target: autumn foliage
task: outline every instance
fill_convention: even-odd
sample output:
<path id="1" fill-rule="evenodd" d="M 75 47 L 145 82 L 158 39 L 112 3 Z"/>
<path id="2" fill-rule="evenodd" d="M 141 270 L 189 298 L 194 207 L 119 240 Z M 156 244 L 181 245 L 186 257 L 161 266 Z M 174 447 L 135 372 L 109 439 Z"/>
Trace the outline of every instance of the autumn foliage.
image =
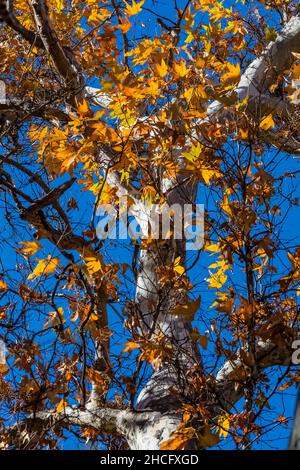
<path id="1" fill-rule="evenodd" d="M 60 448 L 64 436 L 77 440 L 83 448 L 91 444 L 100 448 L 121 449 L 131 446 L 127 433 L 110 419 L 83 421 L 80 414 L 83 409 L 104 413 L 169 413 L 178 423 L 159 445 L 163 450 L 231 446 L 248 449 L 278 425 L 285 429 L 289 417 L 275 403 L 299 382 L 299 369 L 291 360 L 299 326 L 300 249 L 296 239 L 298 155 L 300 147 L 299 103 L 300 47 L 293 44 L 282 66 L 271 46 L 279 41 L 286 25 L 299 15 L 298 2 L 288 0 L 230 1 L 200 0 L 170 1 L 169 13 L 159 8 L 155 1 L 85 0 L 19 0 L 0 3 L 0 77 L 6 88 L 6 99 L 0 102 L 0 193 L 1 229 L 0 336 L 7 348 L 7 362 L 0 365 L 0 406 L 1 448 Z M 205 208 L 205 241 L 201 251 L 185 252 L 184 243 L 173 240 L 171 228 L 168 240 L 100 240 L 97 236 L 97 207 L 111 203 L 118 211 L 120 195 L 127 197 L 129 210 L 137 214 L 153 204 L 202 203 Z M 266 56 L 262 77 L 251 80 L 254 59 Z M 156 379 L 159 396 L 151 400 Z"/>

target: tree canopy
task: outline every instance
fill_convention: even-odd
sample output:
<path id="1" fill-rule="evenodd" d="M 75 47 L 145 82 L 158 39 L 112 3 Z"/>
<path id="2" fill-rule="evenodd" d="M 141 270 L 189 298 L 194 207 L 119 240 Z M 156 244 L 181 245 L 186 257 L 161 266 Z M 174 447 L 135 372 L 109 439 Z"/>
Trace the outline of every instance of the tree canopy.
<path id="1" fill-rule="evenodd" d="M 299 383 L 299 312 L 300 248 L 297 244 L 298 181 L 300 144 L 300 6 L 296 0 L 171 0 L 163 5 L 158 0 L 0 0 L 0 78 L 2 82 L 0 101 L 0 210 L 1 214 L 0 337 L 7 350 L 7 361 L 0 364 L 0 447 L 22 449 L 64 448 L 64 439 L 70 439 L 74 446 L 116 449 L 198 449 L 219 446 L 247 449 L 267 440 L 269 431 L 289 425 L 291 411 L 284 415 L 290 392 Z M 174 237 L 174 214 L 171 209 L 168 237 L 99 238 L 99 208 L 109 204 L 122 216 L 121 198 L 127 200 L 129 216 L 141 226 L 151 223 L 149 213 L 154 204 L 168 208 L 204 205 L 204 242 L 200 249 L 186 250 L 186 239 L 179 240 Z"/>

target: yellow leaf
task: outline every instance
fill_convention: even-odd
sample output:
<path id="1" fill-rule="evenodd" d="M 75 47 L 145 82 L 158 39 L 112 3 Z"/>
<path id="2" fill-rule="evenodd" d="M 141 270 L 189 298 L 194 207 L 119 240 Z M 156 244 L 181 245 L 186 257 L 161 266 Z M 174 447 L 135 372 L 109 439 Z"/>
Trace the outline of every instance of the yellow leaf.
<path id="1" fill-rule="evenodd" d="M 274 128 L 275 126 L 275 124 L 272 115 L 270 114 L 262 120 L 259 127 L 264 130 L 268 130 L 270 128 Z"/>
<path id="2" fill-rule="evenodd" d="M 156 73 L 162 78 L 163 78 L 167 75 L 168 71 L 168 67 L 163 58 L 160 64 L 156 63 L 154 68 Z"/>
<path id="3" fill-rule="evenodd" d="M 238 82 L 240 78 L 240 66 L 239 64 L 235 65 L 228 62 L 227 64 L 227 68 L 228 72 L 225 73 L 222 77 L 222 81 L 223 81 L 227 84 L 232 84 Z"/>
<path id="4" fill-rule="evenodd" d="M 221 250 L 219 245 L 214 243 L 212 244 L 206 245 L 205 247 L 205 251 L 210 251 L 214 253 L 219 253 Z"/>
<path id="5" fill-rule="evenodd" d="M 128 16 L 132 16 L 137 14 L 142 11 L 142 7 L 145 1 L 145 0 L 140 1 L 142 2 L 137 3 L 133 0 L 131 7 L 125 0 L 126 7 L 125 14 Z"/>
<path id="6" fill-rule="evenodd" d="M 185 90 L 185 92 L 180 96 L 183 97 L 188 101 L 186 102 L 190 102 L 190 101 L 194 93 L 194 88 L 192 88 Z"/>
<path id="7" fill-rule="evenodd" d="M 201 85 L 196 88 L 196 91 L 198 98 L 203 99 L 207 99 L 208 97 L 208 96 L 203 86 Z"/>
<path id="8" fill-rule="evenodd" d="M 7 285 L 5 281 L 4 280 L 0 280 L 0 292 L 2 292 L 6 290 L 7 289 Z"/>
<path id="9" fill-rule="evenodd" d="M 225 213 L 230 216 L 232 216 L 233 215 L 230 203 L 229 202 L 227 194 L 225 194 L 223 199 L 223 203 L 220 204 L 220 206 Z"/>
<path id="10" fill-rule="evenodd" d="M 181 257 L 180 256 L 176 258 L 174 264 L 174 271 L 180 274 L 181 275 L 185 272 L 185 268 L 184 267 L 180 265 L 180 261 Z"/>
<path id="11" fill-rule="evenodd" d="M 193 144 L 189 152 L 183 152 L 182 155 L 188 160 L 192 162 L 193 162 L 198 159 L 201 154 L 203 147 L 201 143 L 199 141 L 197 144 Z"/>
<path id="12" fill-rule="evenodd" d="M 186 68 L 186 64 L 184 60 L 183 59 L 179 61 L 181 62 L 175 62 L 173 66 L 173 70 L 175 79 L 179 79 L 184 77 L 188 74 L 189 70 L 189 69 Z"/>
<path id="13" fill-rule="evenodd" d="M 152 204 L 153 199 L 156 197 L 157 193 L 156 189 L 149 185 L 146 185 L 143 189 L 143 199 L 146 203 L 147 200 L 150 207 Z"/>
<path id="14" fill-rule="evenodd" d="M 61 326 L 66 321 L 64 317 L 64 311 L 62 307 L 58 307 L 57 310 L 49 312 L 49 317 L 46 322 L 45 321 L 44 327 L 48 327 L 50 324 L 52 327 L 57 326 Z"/>
<path id="15" fill-rule="evenodd" d="M 20 250 L 25 254 L 23 255 L 29 256 L 29 257 L 35 254 L 42 246 L 40 243 L 36 242 L 20 242 L 20 244 L 24 245 Z"/>
<path id="16" fill-rule="evenodd" d="M 57 12 L 61 12 L 64 8 L 64 1 L 62 0 L 55 0 L 55 10 L 57 10 Z"/>
<path id="17" fill-rule="evenodd" d="M 214 171 L 216 170 L 211 170 L 207 168 L 203 167 L 200 171 L 202 177 L 204 181 L 207 185 L 211 182 L 210 181 L 214 176 L 219 174 L 219 172 Z"/>
<path id="18" fill-rule="evenodd" d="M 100 271 L 102 271 L 102 261 L 100 256 L 98 254 L 97 258 L 96 256 L 86 257 L 84 258 L 86 263 L 87 267 L 88 270 L 91 275 L 95 274 Z"/>
<path id="19" fill-rule="evenodd" d="M 59 264 L 59 262 L 58 258 L 51 258 L 51 255 L 48 255 L 48 258 L 39 260 L 37 265 L 33 271 L 28 277 L 27 279 L 29 280 L 35 278 L 36 278 L 44 274 L 50 274 L 54 272 Z"/>
<path id="20" fill-rule="evenodd" d="M 61 413 L 66 408 L 68 404 L 66 399 L 64 397 L 59 403 L 56 408 L 56 412 L 59 413 Z"/>
<path id="21" fill-rule="evenodd" d="M 225 440 L 227 436 L 230 428 L 230 422 L 228 418 L 228 415 L 222 415 L 218 420 L 219 427 L 218 431 L 218 435 L 224 438 Z"/>
<path id="22" fill-rule="evenodd" d="M 227 275 L 225 273 L 226 270 L 230 269 L 229 265 L 227 264 L 225 260 L 222 259 L 210 265 L 209 268 L 216 269 L 217 269 L 217 271 L 213 273 L 209 270 L 210 274 L 210 278 L 206 279 L 209 285 L 209 288 L 213 288 L 220 289 L 225 283 L 227 279 Z"/>

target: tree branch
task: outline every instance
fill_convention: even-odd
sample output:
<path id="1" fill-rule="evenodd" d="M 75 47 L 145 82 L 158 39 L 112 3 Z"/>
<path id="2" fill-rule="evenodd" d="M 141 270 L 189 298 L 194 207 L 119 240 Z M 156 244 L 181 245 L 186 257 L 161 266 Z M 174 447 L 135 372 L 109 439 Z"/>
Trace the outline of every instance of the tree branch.
<path id="1" fill-rule="evenodd" d="M 258 373 L 267 368 L 274 366 L 285 366 L 287 367 L 291 365 L 292 351 L 291 345 L 292 343 L 292 334 L 289 339 L 285 341 L 281 338 L 277 341 L 271 340 L 257 340 L 255 348 L 255 357 L 248 351 L 244 349 L 239 350 L 235 358 L 226 362 L 218 372 L 216 376 L 217 387 L 220 394 L 220 400 L 226 409 L 230 409 L 242 396 L 242 386 L 249 375 L 251 370 L 249 366 L 254 364 Z"/>
<path id="2" fill-rule="evenodd" d="M 23 447 L 21 440 L 24 436 L 24 430 L 29 443 L 26 447 L 34 448 L 37 444 L 42 433 L 58 430 L 62 428 L 68 429 L 70 426 L 91 427 L 97 430 L 100 435 L 107 434 L 115 434 L 124 436 L 127 440 L 130 448 L 137 448 L 136 435 L 138 432 L 145 433 L 145 437 L 141 441 L 143 445 L 143 450 L 150 449 L 157 449 L 163 441 L 170 437 L 180 423 L 180 416 L 173 414 L 163 415 L 157 412 L 150 411 L 138 413 L 127 410 L 119 410 L 111 408 L 93 409 L 86 408 L 82 409 L 74 407 L 66 407 L 62 413 L 39 412 L 9 427 L 4 429 L 7 441 L 10 445 L 15 446 L 19 449 Z M 150 439 L 146 432 L 149 428 L 153 428 L 153 435 Z"/>
<path id="3" fill-rule="evenodd" d="M 241 102 L 248 97 L 247 111 L 252 116 L 260 118 L 269 113 L 273 112 L 287 119 L 297 108 L 292 106 L 283 99 L 276 97 L 270 93 L 269 89 L 272 84 L 275 83 L 279 75 L 290 67 L 293 61 L 292 52 L 300 53 L 300 16 L 296 15 L 285 25 L 275 41 L 270 43 L 262 55 L 254 60 L 247 68 L 243 74 L 238 84 L 234 89 L 238 102 Z M 291 140 L 281 137 L 276 130 L 273 132 L 269 130 L 267 133 L 261 133 L 263 138 L 266 137 L 266 141 L 279 148 L 294 153 L 299 153 L 300 141 L 294 136 Z M 224 105 L 217 100 L 209 105 L 205 121 L 210 122 L 221 122 L 227 119 L 231 121 L 233 114 L 224 109 Z"/>
<path id="4" fill-rule="evenodd" d="M 81 101 L 83 98 L 84 79 L 75 60 L 73 53 L 65 48 L 62 47 L 56 33 L 51 24 L 48 13 L 48 8 L 46 2 L 43 0 L 31 0 L 31 4 L 34 12 L 34 17 L 37 27 L 39 36 L 43 44 L 46 51 L 50 55 L 57 70 L 65 82 L 66 86 L 70 87 L 73 93 L 72 96 L 72 105 L 77 108 L 77 103 Z"/>

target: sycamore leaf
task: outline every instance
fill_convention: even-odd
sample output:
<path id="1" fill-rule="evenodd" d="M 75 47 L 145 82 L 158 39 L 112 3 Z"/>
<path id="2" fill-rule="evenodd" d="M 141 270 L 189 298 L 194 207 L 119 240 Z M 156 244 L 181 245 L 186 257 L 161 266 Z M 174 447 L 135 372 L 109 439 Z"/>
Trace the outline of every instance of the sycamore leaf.
<path id="1" fill-rule="evenodd" d="M 181 257 L 180 256 L 176 258 L 174 264 L 174 271 L 180 274 L 181 275 L 185 272 L 185 268 L 184 267 L 180 265 L 180 261 Z"/>
<path id="2" fill-rule="evenodd" d="M 33 271 L 28 277 L 28 280 L 39 277 L 42 275 L 45 275 L 53 273 L 56 269 L 59 264 L 59 261 L 57 257 L 56 258 L 52 258 L 50 254 L 46 259 L 43 259 L 39 260 L 37 265 Z"/>
<path id="3" fill-rule="evenodd" d="M 243 140 L 247 139 L 249 134 L 249 130 L 247 129 L 240 128 L 239 130 L 238 137 L 239 138 Z"/>
<path id="4" fill-rule="evenodd" d="M 158 75 L 162 78 L 163 78 L 167 75 L 168 71 L 168 67 L 163 58 L 160 63 L 155 64 L 155 65 L 154 69 L 157 74 Z"/>
<path id="5" fill-rule="evenodd" d="M 174 78 L 177 79 L 183 78 L 188 74 L 189 70 L 186 66 L 186 62 L 183 59 L 178 62 L 176 62 L 173 64 L 173 68 Z"/>
<path id="6" fill-rule="evenodd" d="M 94 383 L 99 387 L 104 388 L 107 384 L 107 376 L 104 374 L 94 369 L 90 368 L 88 368 L 87 371 L 87 376 L 89 380 L 89 381 Z"/>
<path id="7" fill-rule="evenodd" d="M 193 320 L 195 314 L 198 310 L 200 306 L 201 301 L 201 297 L 199 295 L 198 299 L 190 301 L 183 305 L 177 305 L 171 312 L 172 315 L 183 315 L 186 319 L 187 320 Z"/>
<path id="8" fill-rule="evenodd" d="M 189 103 L 195 91 L 194 88 L 190 88 L 186 90 L 185 91 L 181 96 L 182 97 L 184 97 L 187 101 Z"/>
<path id="9" fill-rule="evenodd" d="M 96 256 L 86 257 L 84 258 L 86 263 L 89 274 L 91 274 L 92 275 L 97 273 L 103 269 L 102 266 L 102 261 L 100 256 L 98 254 L 97 258 Z"/>
<path id="10" fill-rule="evenodd" d="M 223 200 L 223 201 L 220 205 L 220 206 L 225 213 L 230 216 L 234 215 L 233 214 L 230 203 L 229 204 L 228 196 L 229 195 L 225 194 Z"/>
<path id="11" fill-rule="evenodd" d="M 55 9 L 57 12 L 61 12 L 64 8 L 65 7 L 64 2 L 64 0 L 55 0 Z"/>
<path id="12" fill-rule="evenodd" d="M 224 438 L 225 440 L 227 436 L 230 428 L 230 422 L 227 414 L 220 416 L 218 420 L 218 425 L 220 426 L 218 430 L 218 435 Z"/>
<path id="13" fill-rule="evenodd" d="M 215 434 L 213 434 L 210 428 L 210 426 L 206 425 L 200 436 L 199 440 L 199 444 L 201 448 L 205 449 L 217 445 L 219 441 L 219 437 Z"/>
<path id="14" fill-rule="evenodd" d="M 8 368 L 6 364 L 0 363 L 0 374 L 4 375 L 8 372 Z"/>
<path id="15" fill-rule="evenodd" d="M 122 353 L 131 352 L 135 349 L 139 349 L 140 348 L 140 344 L 136 342 L 132 341 L 125 342 L 126 346 L 122 351 Z"/>
<path id="16" fill-rule="evenodd" d="M 205 246 L 205 251 L 211 251 L 213 253 L 219 253 L 221 250 L 219 245 L 220 244 L 214 243 L 210 244 Z"/>
<path id="17" fill-rule="evenodd" d="M 42 245 L 38 242 L 20 242 L 21 245 L 25 245 L 21 248 L 20 247 L 20 251 L 22 251 L 25 256 L 29 256 L 30 257 L 34 255 L 38 250 L 42 248 Z"/>
<path id="18" fill-rule="evenodd" d="M 82 117 L 91 116 L 92 114 L 91 110 L 86 100 L 83 100 L 78 106 L 78 114 Z"/>
<path id="19" fill-rule="evenodd" d="M 7 289 L 7 285 L 5 281 L 4 280 L 0 280 L 0 292 L 2 292 L 6 290 Z"/>
<path id="20" fill-rule="evenodd" d="M 266 116 L 261 122 L 259 127 L 264 130 L 268 130 L 270 128 L 274 128 L 275 126 L 275 124 L 271 113 L 270 115 Z"/>
<path id="21" fill-rule="evenodd" d="M 122 33 L 126 34 L 130 29 L 132 25 L 132 23 L 128 20 L 123 20 L 122 23 L 121 23 L 116 27 L 122 31 Z"/>
<path id="22" fill-rule="evenodd" d="M 204 181 L 207 185 L 209 185 L 211 180 L 215 175 L 219 175 L 219 172 L 203 167 L 200 170 L 201 175 Z"/>
<path id="23" fill-rule="evenodd" d="M 157 196 L 157 192 L 156 189 L 149 185 L 146 185 L 143 189 L 143 198 L 145 202 L 147 201 L 149 206 L 153 205 L 152 204 L 153 199 Z"/>
<path id="24" fill-rule="evenodd" d="M 160 447 L 160 450 L 185 450 L 190 440 L 194 437 L 195 433 L 195 429 L 192 427 L 186 427 L 188 428 L 181 429 L 175 432 L 171 437 L 171 438 L 166 441 L 163 442 Z"/>
<path id="25" fill-rule="evenodd" d="M 228 72 L 225 73 L 222 77 L 222 81 L 226 83 L 227 84 L 232 84 L 238 82 L 240 78 L 240 66 L 239 64 L 235 65 L 228 62 L 227 64 L 227 68 Z"/>
<path id="26" fill-rule="evenodd" d="M 225 283 L 227 280 L 227 276 L 224 272 L 229 269 L 229 267 L 224 260 L 220 260 L 210 265 L 209 268 L 216 269 L 218 270 L 215 272 L 211 272 L 209 269 L 210 277 L 206 280 L 208 283 L 210 288 L 220 289 Z"/>
<path id="27" fill-rule="evenodd" d="M 61 326 L 66 321 L 64 317 L 64 311 L 62 307 L 58 307 L 57 310 L 53 311 L 52 311 L 48 313 L 49 317 L 45 323 L 44 326 L 45 328 L 49 326 L 50 325 L 53 327 L 57 326 Z"/>
<path id="28" fill-rule="evenodd" d="M 193 144 L 191 148 L 188 152 L 183 152 L 182 155 L 188 160 L 192 162 L 193 162 L 198 159 L 201 154 L 203 147 L 201 143 L 199 142 L 196 143 L 198 144 Z"/>
<path id="29" fill-rule="evenodd" d="M 67 211 L 71 210 L 72 209 L 79 210 L 79 209 L 78 205 L 76 201 L 73 197 L 71 198 L 70 198 L 67 204 Z"/>
<path id="30" fill-rule="evenodd" d="M 202 347 L 206 350 L 207 348 L 208 343 L 209 339 L 207 336 L 203 335 L 201 335 L 196 327 L 195 326 L 193 330 L 191 333 L 191 337 L 194 341 L 197 340 L 201 346 Z"/>
<path id="31" fill-rule="evenodd" d="M 271 42 L 276 40 L 277 36 L 277 32 L 276 32 L 275 28 L 270 28 L 268 27 L 267 26 L 265 35 L 267 42 Z"/>
<path id="32" fill-rule="evenodd" d="M 61 413 L 68 405 L 67 401 L 64 397 L 63 399 L 61 399 L 56 408 L 56 412 L 59 413 Z"/>
<path id="33" fill-rule="evenodd" d="M 209 287 L 212 288 L 219 289 L 226 283 L 227 279 L 227 275 L 222 272 L 223 271 L 219 271 L 216 273 L 211 273 L 211 277 L 208 279 Z"/>
<path id="34" fill-rule="evenodd" d="M 137 3 L 133 0 L 132 1 L 132 5 L 130 6 L 125 0 L 126 7 L 125 14 L 128 16 L 132 16 L 137 14 L 141 12 L 142 11 L 142 7 L 145 1 L 145 0 L 140 1 L 142 2 Z"/>

